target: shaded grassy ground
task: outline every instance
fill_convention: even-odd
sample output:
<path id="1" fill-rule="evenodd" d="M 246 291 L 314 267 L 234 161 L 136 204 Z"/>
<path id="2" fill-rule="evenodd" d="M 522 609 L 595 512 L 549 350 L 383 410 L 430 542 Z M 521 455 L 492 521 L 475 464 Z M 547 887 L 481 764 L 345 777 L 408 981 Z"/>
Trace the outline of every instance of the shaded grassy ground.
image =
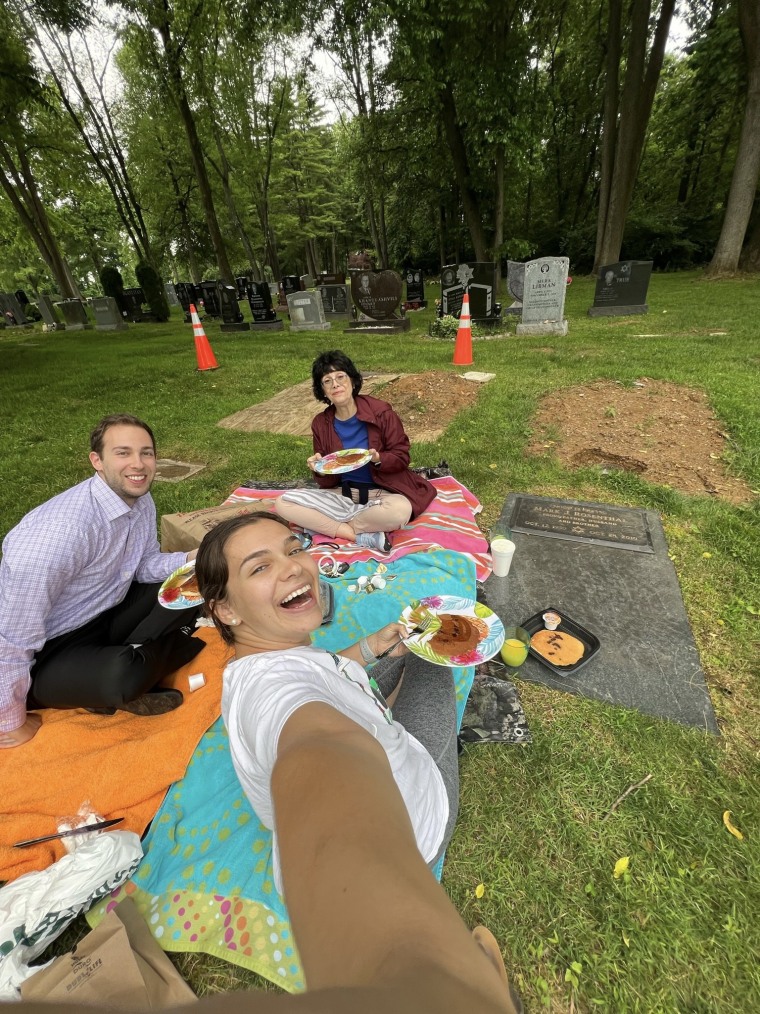
<path id="1" fill-rule="evenodd" d="M 569 336 L 560 339 L 507 337 L 474 342 L 475 369 L 497 373 L 474 408 L 462 414 L 438 442 L 414 447 L 415 464 L 447 459 L 455 475 L 481 497 L 485 527 L 511 490 L 641 506 L 660 511 L 723 735 L 719 738 L 527 684 L 519 685 L 535 741 L 528 748 L 468 747 L 462 759 L 462 808 L 443 883 L 468 922 L 484 921 L 494 930 L 531 1009 L 666 1012 L 746 1011 L 760 1009 L 760 882 L 760 712 L 757 663 L 760 559 L 759 500 L 739 508 L 705 497 L 687 497 L 629 475 L 565 470 L 551 459 L 528 459 L 524 453 L 537 401 L 547 391 L 603 378 L 629 383 L 642 375 L 703 388 L 732 441 L 728 466 L 760 491 L 760 345 L 756 325 L 760 283 L 751 279 L 706 283 L 693 273 L 653 277 L 648 318 L 588 319 L 594 283 L 578 278 L 568 290 Z M 432 310 L 413 316 L 411 333 L 382 339 L 340 334 L 223 335 L 211 324 L 208 333 L 221 370 L 196 374 L 191 329 L 175 319 L 167 325 L 133 327 L 125 334 L 0 334 L 0 415 L 3 431 L 0 531 L 5 532 L 31 507 L 89 474 L 86 434 L 101 414 L 132 410 L 155 426 L 161 456 L 209 462 L 207 470 L 180 485 L 155 484 L 159 513 L 213 505 L 247 477 L 282 478 L 304 475 L 309 441 L 272 434 L 245 434 L 216 428 L 215 421 L 307 377 L 313 356 L 326 347 L 340 346 L 366 370 L 451 370 L 452 345 L 425 337 Z M 188 955 L 179 964 L 198 991 L 230 990 L 253 979 L 216 959 Z M 650 772 L 654 777 L 604 822 L 603 817 L 623 790 Z M 729 809 L 746 838 L 736 841 L 722 825 L 722 812 Z M 613 878 L 614 863 L 624 855 L 630 858 L 628 874 Z"/>

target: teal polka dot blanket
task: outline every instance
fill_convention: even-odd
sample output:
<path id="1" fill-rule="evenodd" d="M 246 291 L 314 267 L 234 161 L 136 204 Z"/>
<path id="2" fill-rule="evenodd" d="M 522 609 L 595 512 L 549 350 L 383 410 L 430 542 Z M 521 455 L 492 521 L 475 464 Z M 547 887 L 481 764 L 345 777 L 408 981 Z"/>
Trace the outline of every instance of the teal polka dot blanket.
<path id="1" fill-rule="evenodd" d="M 123 897 L 131 895 L 161 946 L 167 951 L 200 951 L 220 956 L 255 972 L 291 992 L 304 990 L 303 976 L 284 905 L 273 884 L 271 833 L 260 823 L 242 791 L 231 763 L 228 738 L 221 718 L 202 737 L 184 777 L 170 788 L 143 842 L 145 857 L 133 878 L 87 913 L 92 926 Z M 386 565 L 375 561 L 354 563 L 345 574 L 330 580 L 335 596 L 334 621 L 315 632 L 314 644 L 336 651 L 397 618 L 412 600 L 445 594 L 475 599 L 475 565 L 472 559 L 454 551 L 438 550 L 410 554 Z M 474 673 L 473 667 L 454 668 L 460 723 Z"/>

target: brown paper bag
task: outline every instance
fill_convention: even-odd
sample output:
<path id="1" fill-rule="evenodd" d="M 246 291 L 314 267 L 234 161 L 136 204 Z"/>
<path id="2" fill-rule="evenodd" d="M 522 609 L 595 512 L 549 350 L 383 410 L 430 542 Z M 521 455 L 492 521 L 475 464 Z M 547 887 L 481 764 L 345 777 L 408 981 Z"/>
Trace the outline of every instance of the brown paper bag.
<path id="1" fill-rule="evenodd" d="M 197 999 L 157 943 L 131 899 L 126 898 L 103 918 L 101 923 L 83 938 L 71 953 L 57 958 L 48 966 L 25 981 L 21 987 L 22 999 L 135 1008 L 147 1010 L 188 1003 Z"/>
<path id="2" fill-rule="evenodd" d="M 165 552 L 189 551 L 198 548 L 205 534 L 224 520 L 245 514 L 266 511 L 273 506 L 274 500 L 266 499 L 248 504 L 237 504 L 208 508 L 192 512 L 164 515 L 161 519 L 161 549 Z"/>

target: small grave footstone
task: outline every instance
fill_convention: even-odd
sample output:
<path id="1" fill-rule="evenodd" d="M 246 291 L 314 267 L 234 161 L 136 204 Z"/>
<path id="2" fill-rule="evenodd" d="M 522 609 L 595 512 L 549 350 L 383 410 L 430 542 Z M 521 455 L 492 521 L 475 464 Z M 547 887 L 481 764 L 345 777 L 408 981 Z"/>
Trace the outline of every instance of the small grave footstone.
<path id="1" fill-rule="evenodd" d="M 427 307 L 427 300 L 425 299 L 424 280 L 424 275 L 421 269 L 412 268 L 407 270 L 406 275 L 407 297 L 404 306 L 404 310 L 415 310 Z"/>
<path id="2" fill-rule="evenodd" d="M 238 291 L 236 286 L 229 286 L 219 282 L 217 286 L 217 294 L 221 310 L 222 323 L 219 329 L 223 332 L 241 332 L 250 330 L 250 323 L 245 321 L 238 304 Z"/>
<path id="3" fill-rule="evenodd" d="M 518 335 L 567 335 L 568 325 L 564 317 L 564 306 L 569 266 L 569 258 L 544 258 L 528 262 L 525 266 L 522 317 L 522 321 L 516 329 Z"/>
<path id="4" fill-rule="evenodd" d="M 66 329 L 72 331 L 93 329 L 93 325 L 88 318 L 84 307 L 81 301 L 76 299 L 67 299 L 56 303 L 55 305 L 60 311 L 66 324 Z"/>
<path id="5" fill-rule="evenodd" d="M 522 312 L 524 287 L 525 263 L 521 262 L 508 261 L 507 288 L 514 301 L 510 306 L 505 309 L 506 314 L 522 316 Z"/>
<path id="6" fill-rule="evenodd" d="M 95 318 L 95 329 L 101 331 L 125 330 L 129 327 L 124 320 L 113 297 L 93 297 L 91 304 Z"/>
<path id="7" fill-rule="evenodd" d="M 599 653 L 577 672 L 560 678 L 531 656 L 519 669 L 520 677 L 551 687 L 718 733 L 718 728 L 666 541 L 659 515 L 655 512 L 588 503 L 509 494 L 500 519 L 511 531 L 516 550 L 508 578 L 489 578 L 485 586 L 488 603 L 507 624 L 516 625 L 551 605 L 596 635 L 602 644 Z"/>
<path id="8" fill-rule="evenodd" d="M 368 331 L 374 333 L 390 333 L 406 331 L 411 325 L 407 318 L 398 316 L 397 311 L 400 307 L 403 288 L 401 276 L 393 270 L 385 269 L 380 271 L 364 270 L 351 270 L 351 295 L 358 312 L 357 319 L 349 323 L 349 329 Z"/>
<path id="9" fill-rule="evenodd" d="M 251 330 L 281 330 L 284 324 L 278 317 L 272 306 L 272 292 L 269 283 L 262 281 L 255 281 L 248 283 L 247 294 L 249 305 L 253 319 Z"/>
<path id="10" fill-rule="evenodd" d="M 202 463 L 188 463 L 179 461 L 172 459 L 156 459 L 156 480 L 171 482 L 179 482 L 197 473 L 207 467 Z"/>
<path id="11" fill-rule="evenodd" d="M 353 312 L 350 286 L 343 284 L 333 284 L 323 283 L 320 279 L 319 289 L 326 318 L 330 320 L 350 320 L 353 316 Z"/>
<path id="12" fill-rule="evenodd" d="M 290 330 L 294 332 L 307 331 L 321 331 L 330 329 L 331 325 L 325 318 L 321 297 L 318 291 L 301 291 L 287 294 L 288 307 L 291 323 Z"/>
<path id="13" fill-rule="evenodd" d="M 601 267 L 597 280 L 593 305 L 588 311 L 588 316 L 618 316 L 648 313 L 647 296 L 648 286 L 653 265 L 653 261 L 625 261 Z"/>

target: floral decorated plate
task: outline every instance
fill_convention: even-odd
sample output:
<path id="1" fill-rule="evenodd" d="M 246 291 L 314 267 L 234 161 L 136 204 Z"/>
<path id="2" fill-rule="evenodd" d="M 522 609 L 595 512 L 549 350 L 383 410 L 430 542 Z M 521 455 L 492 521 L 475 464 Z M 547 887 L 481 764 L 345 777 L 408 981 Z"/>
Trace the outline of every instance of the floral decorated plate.
<path id="1" fill-rule="evenodd" d="M 358 448 L 345 448 L 324 456 L 314 464 L 315 470 L 318 474 L 327 475 L 335 475 L 351 471 L 368 463 L 371 459 L 370 450 Z"/>
<path id="2" fill-rule="evenodd" d="M 203 600 L 200 594 L 195 576 L 195 562 L 191 561 L 176 569 L 162 585 L 158 593 L 158 600 L 161 605 L 169 609 L 185 609 L 202 604 Z"/>
<path id="3" fill-rule="evenodd" d="M 479 602 L 455 596 L 429 596 L 409 604 L 403 612 L 399 621 L 411 630 L 428 619 L 429 625 L 423 633 L 412 634 L 404 641 L 411 652 L 436 664 L 447 666 L 468 666 L 487 661 L 497 655 L 503 643 L 505 635 L 503 624 L 493 611 Z"/>

